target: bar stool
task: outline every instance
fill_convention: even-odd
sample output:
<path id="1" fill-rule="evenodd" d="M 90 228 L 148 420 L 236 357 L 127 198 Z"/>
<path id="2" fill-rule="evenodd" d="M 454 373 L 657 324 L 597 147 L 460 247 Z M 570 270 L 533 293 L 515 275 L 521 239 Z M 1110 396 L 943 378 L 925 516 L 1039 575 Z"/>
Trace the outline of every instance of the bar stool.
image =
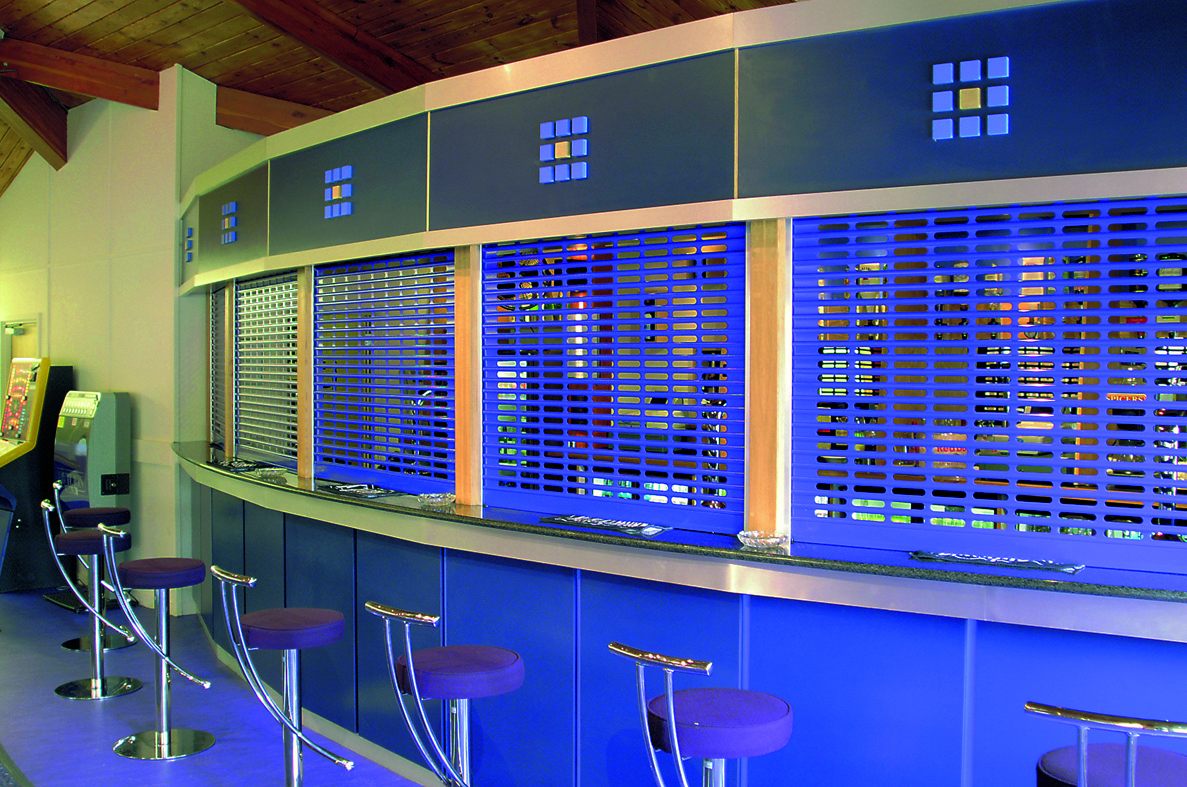
<path id="1" fill-rule="evenodd" d="M 69 511 L 62 506 L 60 494 L 63 487 L 62 481 L 58 480 L 53 483 L 54 503 L 57 511 L 61 534 L 77 529 L 92 528 L 101 522 L 113 526 L 127 524 L 130 520 L 130 512 L 124 508 L 77 508 Z M 101 565 L 93 571 L 85 555 L 75 555 L 93 579 L 102 583 L 99 589 L 99 602 L 95 607 L 101 611 L 106 612 L 107 604 L 103 592 L 112 590 L 111 585 L 103 581 L 103 571 Z M 63 649 L 88 652 L 91 648 L 91 639 L 88 635 L 64 641 L 61 645 Z M 103 640 L 104 650 L 113 650 L 131 646 L 134 642 L 123 637 L 105 633 Z"/>
<path id="2" fill-rule="evenodd" d="M 1037 787 L 1155 787 L 1168 787 L 1187 784 L 1187 756 L 1154 747 L 1139 746 L 1136 741 L 1140 735 L 1187 738 L 1187 723 L 1116 716 L 1028 702 L 1024 707 L 1026 712 L 1076 726 L 1078 730 L 1078 745 L 1053 750 L 1043 755 L 1036 766 L 1036 783 Z M 1090 729 L 1120 732 L 1126 735 L 1127 743 L 1088 743 L 1088 733 Z"/>
<path id="3" fill-rule="evenodd" d="M 333 610 L 309 608 L 285 608 L 267 609 L 241 615 L 236 588 L 253 588 L 257 580 L 252 577 L 234 574 L 212 565 L 210 571 L 220 583 L 226 625 L 236 659 L 252 691 L 276 721 L 283 726 L 286 757 L 286 787 L 300 787 L 302 780 L 302 745 L 350 771 L 354 766 L 354 762 L 333 753 L 309 739 L 302 729 L 300 690 L 300 650 L 332 644 L 341 638 L 344 630 L 344 619 L 341 613 Z M 283 650 L 283 711 L 269 696 L 250 657 L 250 651 L 256 649 Z"/>
<path id="4" fill-rule="evenodd" d="M 47 499 L 41 503 L 46 536 L 50 546 L 50 550 L 67 586 L 92 617 L 91 642 L 102 642 L 104 626 L 120 632 L 130 643 L 136 640 L 131 632 L 107 619 L 101 610 L 101 582 L 94 579 L 104 551 L 103 534 L 95 527 L 76 529 L 53 536 L 49 516 L 55 509 Z M 55 688 L 57 695 L 70 699 L 99 700 L 131 693 L 141 688 L 142 684 L 138 679 L 127 677 L 109 677 L 105 675 L 104 647 L 91 647 L 91 678 L 71 681 Z M 90 600 L 83 597 L 59 557 L 81 555 L 91 556 L 93 568 L 89 589 Z M 115 539 L 112 545 L 113 551 L 125 551 L 130 548 L 130 538 L 125 534 L 123 538 Z M 116 512 L 123 511 L 126 515 L 127 509 L 112 509 Z M 112 515 L 117 520 L 123 515 Z"/>
<path id="5" fill-rule="evenodd" d="M 211 682 L 197 677 L 174 662 L 170 657 L 169 618 L 169 589 L 199 585 L 205 580 L 206 566 L 201 560 L 190 558 L 150 558 L 126 561 L 116 567 L 116 543 L 128 535 L 123 531 L 100 524 L 99 529 L 103 535 L 106 561 L 114 584 L 114 593 L 122 610 L 138 636 L 156 654 L 156 729 L 133 734 L 118 741 L 113 748 L 113 752 L 128 758 L 144 760 L 163 760 L 180 758 L 209 749 L 216 742 L 212 734 L 203 731 L 173 728 L 171 722 L 171 669 L 208 690 Z M 124 588 L 154 590 L 157 621 L 157 635 L 155 640 L 145 630 L 132 610 Z"/>
<path id="6" fill-rule="evenodd" d="M 411 633 L 412 624 L 437 627 L 441 616 L 404 611 L 373 602 L 366 602 L 365 609 L 384 620 L 389 672 L 403 717 L 416 746 L 429 766 L 444 784 L 470 787 L 469 700 L 500 695 L 515 690 L 523 684 L 525 672 L 523 659 L 516 653 L 499 647 L 462 645 L 428 648 L 412 652 Z M 432 730 L 423 703 L 425 699 L 446 699 L 449 719 L 449 757 L 444 751 Z M 393 621 L 402 621 L 404 628 L 404 655 L 396 657 L 391 628 Z M 403 694 L 411 694 L 417 709 L 421 728 L 429 743 L 427 747 L 403 700 Z"/>
<path id="7" fill-rule="evenodd" d="M 702 784 L 706 787 L 725 787 L 725 760 L 756 756 L 780 750 L 788 743 L 792 727 L 791 707 L 784 700 L 763 692 L 724 688 L 673 690 L 673 672 L 710 675 L 713 663 L 672 657 L 640 650 L 612 641 L 610 651 L 635 661 L 639 708 L 650 766 L 657 785 L 665 787 L 654 751 L 663 750 L 672 754 L 681 787 L 689 785 L 682 763 L 684 757 L 702 759 Z M 665 693 L 647 702 L 644 671 L 647 666 L 659 666 L 665 673 Z"/>

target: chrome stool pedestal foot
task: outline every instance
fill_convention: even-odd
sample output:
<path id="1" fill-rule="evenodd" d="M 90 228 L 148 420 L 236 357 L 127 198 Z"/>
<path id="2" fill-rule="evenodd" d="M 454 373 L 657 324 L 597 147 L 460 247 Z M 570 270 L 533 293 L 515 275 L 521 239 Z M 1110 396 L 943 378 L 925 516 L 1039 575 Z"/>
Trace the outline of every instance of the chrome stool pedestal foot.
<path id="1" fill-rule="evenodd" d="M 86 700 L 101 700 L 132 693 L 142 687 L 142 682 L 135 678 L 121 677 L 107 677 L 100 679 L 81 679 L 68 682 L 57 687 L 54 692 L 59 696 L 67 699 Z"/>
<path id="2" fill-rule="evenodd" d="M 182 758 L 209 749 L 215 742 L 214 736 L 204 731 L 174 728 L 170 730 L 168 735 L 164 736 L 158 731 L 147 731 L 134 734 L 117 742 L 113 750 L 117 754 L 126 758 L 142 760 L 165 760 Z"/>
<path id="3" fill-rule="evenodd" d="M 90 636 L 85 636 L 68 640 L 61 643 L 62 649 L 89 653 L 92 649 Z M 124 637 L 119 637 L 112 635 L 105 635 L 103 638 L 103 651 L 109 651 L 128 647 L 135 643 L 126 640 Z"/>

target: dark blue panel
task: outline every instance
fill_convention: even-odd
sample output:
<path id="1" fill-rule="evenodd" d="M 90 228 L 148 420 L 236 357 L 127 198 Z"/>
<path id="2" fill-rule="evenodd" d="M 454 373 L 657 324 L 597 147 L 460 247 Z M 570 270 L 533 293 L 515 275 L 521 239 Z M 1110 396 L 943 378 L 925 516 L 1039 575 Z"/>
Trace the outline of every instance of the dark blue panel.
<path id="1" fill-rule="evenodd" d="M 578 705 L 579 709 L 580 784 L 584 787 L 614 787 L 652 784 L 639 717 L 633 663 L 608 651 L 607 644 L 614 641 L 668 655 L 712 661 L 712 677 L 676 676 L 676 688 L 741 687 L 740 654 L 742 650 L 740 597 L 730 594 L 583 572 L 580 581 Z M 650 670 L 647 696 L 656 696 L 663 691 L 662 673 Z M 779 778 L 750 782 L 754 784 L 783 784 L 789 776 L 785 772 Z M 738 768 L 727 769 L 728 785 L 738 785 Z M 692 781 L 699 781 L 694 764 L 687 769 Z M 672 770 L 665 777 L 670 785 L 676 777 Z M 663 767 L 671 766 L 670 756 L 664 754 Z"/>
<path id="2" fill-rule="evenodd" d="M 258 580 L 256 587 L 242 591 L 243 613 L 285 606 L 285 538 L 283 513 L 244 502 L 244 573 Z M 279 691 L 282 685 L 281 655 L 276 651 L 256 651 L 252 657 L 263 679 Z"/>
<path id="3" fill-rule="evenodd" d="M 213 564 L 212 521 L 212 499 L 213 491 L 209 488 L 190 481 L 189 486 L 197 511 L 196 533 L 194 539 L 197 546 L 197 556 L 208 567 Z M 206 581 L 198 588 L 198 608 L 206 623 L 208 631 L 213 634 L 215 630 L 215 622 L 222 626 L 222 619 L 214 617 L 214 588 L 215 582 Z"/>
<path id="4" fill-rule="evenodd" d="M 1084 0 L 786 42 L 739 52 L 739 197 L 1178 166 L 1187 163 L 1187 150 L 1179 142 L 1187 120 L 1187 104 L 1167 92 L 1182 82 L 1181 42 L 1187 34 L 1187 19 L 1175 0 Z M 932 93 L 978 86 L 983 106 L 990 86 L 1008 86 L 1008 106 L 962 110 L 933 112 Z M 933 140 L 932 120 L 977 117 L 981 136 Z M 1009 76 L 988 80 L 987 58 L 1009 57 Z M 958 81 L 933 86 L 933 65 L 952 63 Z M 962 61 L 980 61 L 982 81 L 959 82 Z M 988 115 L 1008 114 L 1008 134 L 988 135 Z"/>
<path id="5" fill-rule="evenodd" d="M 440 548 L 415 544 L 360 531 L 357 535 L 357 575 L 358 726 L 360 735 L 409 760 L 421 764 L 421 757 L 410 737 L 398 707 L 388 671 L 383 622 L 363 609 L 365 602 L 372 601 L 407 610 L 435 614 L 442 613 L 442 552 Z M 414 649 L 441 645 L 443 629 L 418 626 L 412 629 Z M 393 640 L 398 654 L 403 652 L 403 626 L 392 626 Z M 440 703 L 430 703 L 431 717 L 440 731 Z"/>
<path id="6" fill-rule="evenodd" d="M 303 651 L 301 683 L 303 707 L 350 731 L 356 731 L 355 606 L 355 533 L 354 529 L 294 516 L 285 516 L 285 582 L 287 605 L 293 607 L 310 607 L 332 609 L 342 612 L 345 618 L 344 636 L 337 643 Z"/>
<path id="7" fill-rule="evenodd" d="M 876 772 L 879 783 L 947 787 L 961 783 L 961 752 L 964 621 L 928 616 L 755 597 L 750 600 L 750 688 L 782 696 L 793 706 L 794 726 L 791 741 L 784 750 L 749 760 L 750 784 L 778 784 L 791 772 L 805 784 L 867 784 Z"/>
<path id="8" fill-rule="evenodd" d="M 446 551 L 446 582 L 445 639 L 447 644 L 488 644 L 515 650 L 525 660 L 526 678 L 521 689 L 503 696 L 477 700 L 470 704 L 473 784 L 507 784 L 558 787 L 575 784 L 575 708 L 573 690 L 575 679 L 575 578 L 572 570 L 453 551 Z"/>
<path id="9" fill-rule="evenodd" d="M 327 142 L 274 160 L 271 164 L 272 182 L 270 249 L 275 254 L 424 231 L 426 227 L 427 142 L 428 115 L 422 114 Z"/>
<path id="10" fill-rule="evenodd" d="M 733 133 L 734 55 L 726 52 L 569 83 L 432 112 L 430 226 L 433 230 L 568 215 L 732 198 L 733 194 Z M 589 151 L 563 160 L 587 166 L 587 178 L 541 184 L 541 169 L 562 161 L 542 162 L 541 145 L 585 141 Z M 570 123 L 569 133 L 542 140 L 541 124 L 588 118 L 588 132 L 577 132 Z"/>
<path id="11" fill-rule="evenodd" d="M 261 166 L 206 194 L 199 198 L 198 254 L 195 261 L 200 272 L 210 272 L 232 264 L 261 257 L 267 255 L 268 211 L 268 167 Z"/>
<path id="12" fill-rule="evenodd" d="M 1014 626 L 979 624 L 977 635 L 975 696 L 975 726 L 977 731 L 973 754 L 974 784 L 1033 784 L 1036 761 L 1047 750 L 1076 744 L 1076 728 L 1025 714 L 1021 708 L 1029 701 L 1118 715 L 1163 719 L 1181 719 L 1187 706 L 1187 687 L 1177 677 L 1187 656 L 1187 645 L 1181 644 Z M 1140 743 L 1187 753 L 1187 741 L 1144 737 Z M 1089 739 L 1123 743 L 1124 736 L 1096 733 Z"/>
<path id="13" fill-rule="evenodd" d="M 241 500 L 213 490 L 209 493 L 211 498 L 210 511 L 211 563 L 234 573 L 242 573 L 244 562 L 244 505 Z M 216 643 L 228 653 L 231 649 L 226 629 L 220 593 L 209 608 L 208 626 Z"/>

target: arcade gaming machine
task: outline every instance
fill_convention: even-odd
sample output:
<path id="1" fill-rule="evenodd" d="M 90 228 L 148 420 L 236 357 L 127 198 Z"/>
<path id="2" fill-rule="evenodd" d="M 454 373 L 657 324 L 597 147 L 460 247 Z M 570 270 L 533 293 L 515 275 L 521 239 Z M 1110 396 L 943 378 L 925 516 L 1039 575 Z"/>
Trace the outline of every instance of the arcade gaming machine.
<path id="1" fill-rule="evenodd" d="M 45 540 L 39 505 L 42 499 L 52 499 L 54 419 L 42 419 L 42 411 L 57 412 L 73 382 L 73 368 L 68 366 L 51 367 L 49 358 L 17 358 L 12 361 L 9 383 L 0 417 L 0 564 L 0 592 L 57 585 L 61 580 Z"/>

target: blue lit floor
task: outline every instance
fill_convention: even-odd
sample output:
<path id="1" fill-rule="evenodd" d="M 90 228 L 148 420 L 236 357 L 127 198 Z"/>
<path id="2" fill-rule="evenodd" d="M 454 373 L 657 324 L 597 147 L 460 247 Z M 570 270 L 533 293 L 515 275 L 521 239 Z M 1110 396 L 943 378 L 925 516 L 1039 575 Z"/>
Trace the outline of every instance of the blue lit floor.
<path id="1" fill-rule="evenodd" d="M 146 685 L 136 693 L 95 702 L 61 699 L 54 692 L 55 687 L 69 680 L 89 677 L 89 655 L 60 648 L 61 641 L 88 633 L 89 620 L 44 601 L 40 592 L 0 593 L 0 743 L 15 765 L 34 787 L 71 787 L 94 784 L 132 784 L 150 787 L 264 787 L 284 784 L 281 730 L 251 694 L 244 681 L 218 660 L 196 616 L 172 619 L 172 654 L 178 662 L 214 684 L 206 691 L 176 676 L 172 683 L 173 727 L 204 730 L 214 735 L 217 743 L 207 751 L 180 760 L 157 762 L 129 760 L 112 753 L 112 744 L 128 734 L 153 728 L 155 710 L 152 680 L 154 662 L 148 649 L 140 644 L 107 653 L 107 675 L 139 677 Z M 314 739 L 356 761 L 356 768 L 349 773 L 309 751 L 304 756 L 304 786 L 414 787 L 414 783 L 314 735 Z M 153 615 L 150 610 L 144 619 L 151 628 Z"/>

